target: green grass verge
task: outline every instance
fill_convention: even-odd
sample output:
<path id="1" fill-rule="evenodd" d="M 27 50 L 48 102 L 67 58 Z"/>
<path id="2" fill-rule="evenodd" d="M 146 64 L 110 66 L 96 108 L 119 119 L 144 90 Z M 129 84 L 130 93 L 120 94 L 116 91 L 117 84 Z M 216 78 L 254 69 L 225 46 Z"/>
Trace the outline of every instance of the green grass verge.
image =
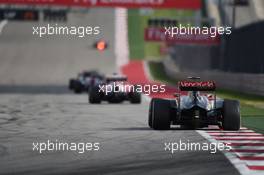
<path id="1" fill-rule="evenodd" d="M 263 125 L 264 121 L 264 117 L 243 117 L 242 120 L 242 125 L 252 129 L 256 131 L 264 134 L 264 129 Z"/>
<path id="2" fill-rule="evenodd" d="M 219 97 L 222 98 L 235 99 L 240 101 L 241 107 L 242 125 L 255 130 L 259 132 L 264 133 L 264 97 L 255 95 L 245 94 L 233 91 L 228 90 L 218 89 L 216 92 Z M 163 64 L 159 62 L 149 62 L 149 66 L 150 72 L 153 78 L 158 81 L 174 85 L 176 85 L 177 81 L 168 77 L 165 72 Z"/>
<path id="3" fill-rule="evenodd" d="M 159 62 L 151 62 L 150 60 L 149 65 L 148 63 L 150 73 L 154 79 L 164 83 L 173 84 L 171 85 L 175 84 L 175 80 L 172 79 L 167 76 L 164 70 L 164 65 Z"/>
<path id="4" fill-rule="evenodd" d="M 142 59 L 145 57 L 144 50 L 144 32 L 145 31 L 141 30 L 142 26 L 141 22 L 142 22 L 141 18 L 139 14 L 139 10 L 137 9 L 130 9 L 132 10 L 128 10 L 128 30 L 129 46 L 130 58 L 137 59 Z"/>

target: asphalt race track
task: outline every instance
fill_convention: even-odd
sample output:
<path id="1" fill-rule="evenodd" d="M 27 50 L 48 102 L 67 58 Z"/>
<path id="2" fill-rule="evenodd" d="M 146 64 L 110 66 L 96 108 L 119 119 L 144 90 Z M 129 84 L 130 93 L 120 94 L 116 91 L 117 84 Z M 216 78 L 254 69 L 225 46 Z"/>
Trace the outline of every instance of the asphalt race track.
<path id="1" fill-rule="evenodd" d="M 0 36 L 0 151 L 0 174 L 127 174 L 180 174 L 187 175 L 198 174 L 205 175 L 217 174 L 234 175 L 239 174 L 220 151 L 214 154 L 204 151 L 179 151 L 172 154 L 164 150 L 164 142 L 176 142 L 180 140 L 194 142 L 206 142 L 206 140 L 195 131 L 187 130 L 155 131 L 148 128 L 147 124 L 148 102 L 144 97 L 142 105 L 132 105 L 128 103 L 120 104 L 112 104 L 90 105 L 86 94 L 76 95 L 67 90 L 68 79 L 83 69 L 97 69 L 103 72 L 108 73 L 118 71 L 115 65 L 114 44 L 114 11 L 107 9 L 98 9 L 80 14 L 70 14 L 68 25 L 100 25 L 102 29 L 101 37 L 110 42 L 108 51 L 98 52 L 92 48 L 92 43 L 100 37 L 72 38 L 57 36 L 39 38 L 32 34 L 32 25 L 42 25 L 46 23 L 34 23 L 8 22 Z M 70 142 L 100 142 L 100 151 L 90 151 L 82 154 L 72 151 L 58 151 L 38 153 L 32 150 L 32 142 L 45 142 L 48 140 Z"/>

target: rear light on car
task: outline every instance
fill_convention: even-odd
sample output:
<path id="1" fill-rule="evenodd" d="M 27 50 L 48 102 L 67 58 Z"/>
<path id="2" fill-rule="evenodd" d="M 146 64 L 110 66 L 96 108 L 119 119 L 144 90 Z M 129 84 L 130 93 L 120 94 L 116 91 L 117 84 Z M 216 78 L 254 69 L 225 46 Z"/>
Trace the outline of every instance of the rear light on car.
<path id="1" fill-rule="evenodd" d="M 194 118 L 198 119 L 200 114 L 199 110 L 195 110 L 194 113 Z"/>
<path id="2" fill-rule="evenodd" d="M 97 50 L 102 51 L 106 49 L 107 45 L 105 41 L 98 41 L 96 45 Z"/>

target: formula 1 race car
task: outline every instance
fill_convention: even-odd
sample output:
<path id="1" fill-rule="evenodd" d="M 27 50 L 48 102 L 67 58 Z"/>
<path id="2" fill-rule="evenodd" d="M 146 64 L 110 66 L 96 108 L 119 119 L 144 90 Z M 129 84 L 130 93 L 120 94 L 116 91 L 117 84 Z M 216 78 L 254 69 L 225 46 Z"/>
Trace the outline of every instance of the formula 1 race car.
<path id="1" fill-rule="evenodd" d="M 100 40 L 96 41 L 93 45 L 93 47 L 99 51 L 103 51 L 108 48 L 108 43 L 104 40 Z"/>
<path id="2" fill-rule="evenodd" d="M 148 121 L 149 127 L 158 130 L 166 130 L 170 129 L 171 124 L 175 125 L 179 125 L 184 128 L 189 128 L 193 129 L 197 128 L 208 127 L 208 125 L 218 125 L 221 129 L 228 130 L 233 130 L 235 131 L 240 129 L 240 105 L 238 100 L 221 99 L 217 98 L 215 92 L 216 87 L 214 81 L 197 81 L 198 78 L 190 77 L 191 80 L 187 81 L 180 81 L 178 85 L 180 92 L 175 94 L 175 99 L 163 99 L 153 98 L 150 103 Z M 210 92 L 211 94 L 207 93 Z"/>
<path id="3" fill-rule="evenodd" d="M 100 101 L 107 101 L 110 103 L 120 103 L 124 101 L 129 101 L 134 104 L 138 104 L 141 103 L 141 94 L 135 91 L 136 87 L 135 85 L 128 84 L 127 82 L 127 78 L 126 76 L 118 75 L 113 75 L 106 77 L 106 83 L 97 84 L 90 89 L 89 96 L 89 102 L 92 104 L 98 104 L 102 102 Z"/>
<path id="4" fill-rule="evenodd" d="M 79 73 L 76 79 L 70 79 L 69 84 L 69 89 L 74 91 L 76 93 L 89 92 L 89 88 L 95 84 L 97 84 L 104 81 L 104 76 L 100 74 L 96 71 L 84 71 L 80 73 Z"/>

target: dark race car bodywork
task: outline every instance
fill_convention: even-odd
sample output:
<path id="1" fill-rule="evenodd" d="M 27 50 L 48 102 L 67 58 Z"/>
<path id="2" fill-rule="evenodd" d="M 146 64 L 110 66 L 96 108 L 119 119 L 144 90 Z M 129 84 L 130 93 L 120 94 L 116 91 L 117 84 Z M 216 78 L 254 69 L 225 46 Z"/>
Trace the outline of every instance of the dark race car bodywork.
<path id="1" fill-rule="evenodd" d="M 175 95 L 176 99 L 159 99 L 155 98 L 151 100 L 149 111 L 149 118 L 148 122 L 150 127 L 154 129 L 170 129 L 170 124 L 176 125 L 180 125 L 187 128 L 199 128 L 206 127 L 209 125 L 217 125 L 221 128 L 225 130 L 240 130 L 240 111 L 239 102 L 236 100 L 221 99 L 216 97 L 215 93 L 213 94 L 203 93 L 210 91 L 215 91 L 215 83 L 211 81 L 201 82 L 187 81 L 183 81 L 179 83 L 179 89 L 181 93 Z M 188 91 L 183 96 L 183 91 Z"/>
<path id="2" fill-rule="evenodd" d="M 74 79 L 70 79 L 69 84 L 69 89 L 74 91 L 76 93 L 89 92 L 89 88 L 95 84 L 97 84 L 104 81 L 104 77 L 101 75 L 96 71 L 83 71 L 83 72 L 78 74 L 77 78 Z"/>
<path id="3" fill-rule="evenodd" d="M 135 87 L 132 85 L 127 84 L 127 78 L 123 76 L 117 75 L 113 76 L 111 76 L 106 78 L 106 83 L 100 83 L 94 86 L 90 89 L 89 96 L 89 102 L 93 104 L 100 103 L 102 102 L 100 101 L 107 101 L 111 103 L 120 103 L 124 101 L 129 101 L 132 103 L 136 104 L 141 103 L 141 94 L 135 91 L 133 91 L 131 87 Z"/>

